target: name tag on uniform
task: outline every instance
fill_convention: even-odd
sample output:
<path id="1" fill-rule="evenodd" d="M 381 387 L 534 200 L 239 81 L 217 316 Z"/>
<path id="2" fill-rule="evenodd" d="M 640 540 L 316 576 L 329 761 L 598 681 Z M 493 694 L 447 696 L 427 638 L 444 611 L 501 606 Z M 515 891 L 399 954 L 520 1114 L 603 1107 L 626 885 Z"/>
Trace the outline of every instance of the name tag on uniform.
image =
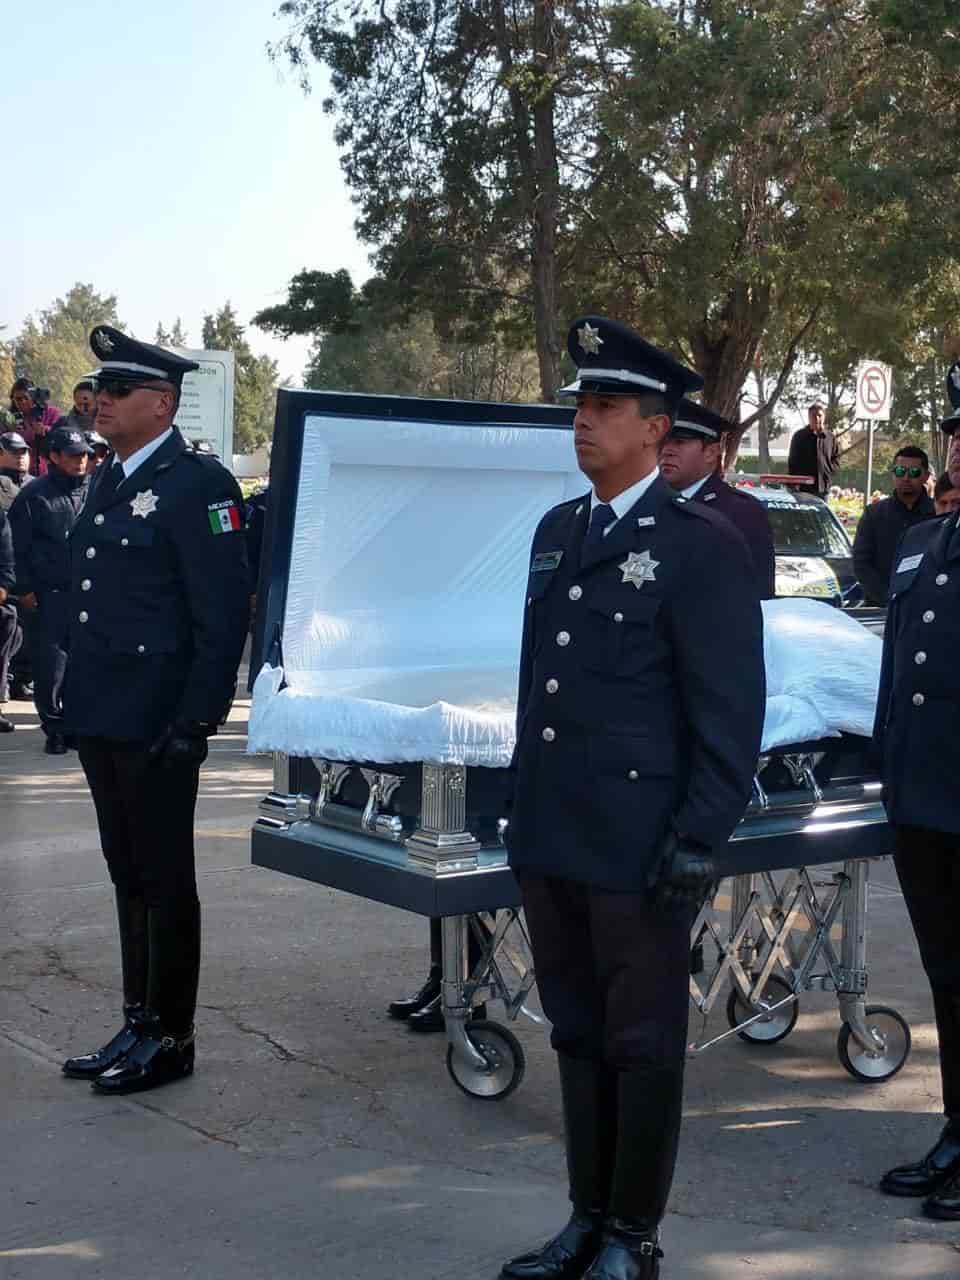
<path id="1" fill-rule="evenodd" d="M 920 564 L 923 558 L 923 553 L 906 557 L 897 565 L 896 573 L 907 572 L 917 568 Z"/>
<path id="2" fill-rule="evenodd" d="M 561 550 L 557 550 L 538 554 L 534 557 L 531 569 L 532 573 L 544 572 L 555 570 L 560 564 L 562 560 L 564 552 Z"/>
<path id="3" fill-rule="evenodd" d="M 654 526 L 656 522 L 655 516 L 645 516 L 637 519 L 637 526 L 641 528 Z"/>
<path id="4" fill-rule="evenodd" d="M 711 493 L 705 494 L 703 501 L 706 503 L 715 500 L 717 496 L 716 493 Z"/>

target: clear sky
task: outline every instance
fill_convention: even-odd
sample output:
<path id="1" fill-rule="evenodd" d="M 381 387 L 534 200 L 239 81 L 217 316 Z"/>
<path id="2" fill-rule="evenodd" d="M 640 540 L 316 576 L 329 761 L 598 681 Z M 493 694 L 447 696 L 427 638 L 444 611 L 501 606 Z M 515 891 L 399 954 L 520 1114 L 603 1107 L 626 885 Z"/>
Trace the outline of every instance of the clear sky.
<path id="1" fill-rule="evenodd" d="M 326 84 L 316 76 L 313 94 L 305 98 L 293 73 L 269 61 L 265 47 L 286 29 L 274 15 L 276 0 L 50 0 L 17 3 L 14 14 L 1 3 L 4 71 L 0 85 L 0 116 L 6 141 L 5 190 L 0 206 L 0 323 L 15 334 L 28 313 L 40 311 L 79 280 L 117 298 L 120 317 L 137 337 L 151 341 L 159 319 L 168 327 L 180 314 L 190 342 L 199 346 L 202 315 L 230 299 L 245 324 L 257 309 L 283 299 L 287 280 L 300 268 L 349 269 L 356 280 L 368 275 L 367 252 L 353 236 L 353 212 L 332 139 L 333 121 L 321 111 Z M 281 375 L 299 382 L 308 341 L 278 342 L 249 326 L 250 346 L 278 358 Z"/>

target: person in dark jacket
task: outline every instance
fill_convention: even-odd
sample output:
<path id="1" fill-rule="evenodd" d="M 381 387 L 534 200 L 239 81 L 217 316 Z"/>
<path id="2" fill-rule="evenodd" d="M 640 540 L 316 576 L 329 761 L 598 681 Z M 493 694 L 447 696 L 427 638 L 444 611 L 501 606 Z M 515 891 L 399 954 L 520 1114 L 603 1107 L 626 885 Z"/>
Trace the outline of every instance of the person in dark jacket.
<path id="1" fill-rule="evenodd" d="M 27 630 L 34 681 L 34 700 L 45 736 L 46 754 L 63 754 L 68 750 L 62 724 L 61 689 L 66 668 L 68 623 L 67 596 L 70 580 L 69 534 L 77 520 L 87 493 L 86 467 L 90 451 L 81 432 L 57 427 L 49 434 L 48 471 L 21 491 L 10 510 L 16 562 L 18 605 L 29 619 Z"/>
<path id="2" fill-rule="evenodd" d="M 96 809 L 102 847 L 114 887 L 121 944 L 124 1019 L 119 1032 L 102 1048 L 66 1060 L 64 1074 L 89 1081 L 101 1095 L 148 1090 L 191 1074 L 194 1067 L 194 1020 L 200 964 L 200 907 L 195 880 L 194 819 L 200 768 L 231 699 L 247 631 L 249 585 L 242 520 L 242 496 L 234 478 L 217 460 L 196 454 L 173 425 L 184 374 L 199 367 L 193 362 L 102 324 L 90 336 L 98 359 L 97 427 L 115 452 L 94 475 L 86 505 L 70 537 L 69 662 L 63 694 L 65 726 L 74 737 Z"/>
<path id="3" fill-rule="evenodd" d="M 22 487 L 32 479 L 29 473 L 29 447 L 23 436 L 13 430 L 0 435 L 0 510 L 8 512 Z"/>
<path id="4" fill-rule="evenodd" d="M 658 451 L 684 392 L 699 390 L 703 380 L 628 328 L 601 316 L 576 320 L 567 341 L 579 375 L 561 394 L 576 396 L 574 449 L 592 490 L 547 512 L 534 535 L 526 596 L 513 770 L 515 785 L 506 839 L 511 867 L 520 885 L 544 1010 L 552 1023 L 560 1077 L 573 1217 L 548 1244 L 503 1265 L 506 1280 L 588 1277 L 592 1280 L 655 1280 L 659 1273 L 659 1226 L 669 1195 L 679 1139 L 688 1006 L 690 928 L 717 874 L 716 857 L 749 803 L 765 707 L 761 608 L 750 553 L 736 528 L 705 504 L 680 500 L 656 471 Z"/>
<path id="5" fill-rule="evenodd" d="M 94 430 L 96 417 L 95 385 L 91 378 L 85 377 L 74 386 L 72 398 L 73 405 L 69 413 L 62 418 L 59 425 L 80 431 L 85 435 Z"/>
<path id="6" fill-rule="evenodd" d="M 853 565 L 856 576 L 864 590 L 865 602 L 870 605 L 881 606 L 887 603 L 891 570 L 898 545 L 905 530 L 936 515 L 935 503 L 928 495 L 929 462 L 924 449 L 910 445 L 898 450 L 891 469 L 894 480 L 894 494 L 890 497 L 867 505 L 858 525 L 853 545 Z"/>
<path id="7" fill-rule="evenodd" d="M 0 434 L 0 511 L 8 513 L 23 486 L 34 478 L 29 473 L 29 448 L 25 440 L 18 432 L 10 430 Z M 15 601 L 8 599 L 5 606 L 14 612 L 17 637 L 13 642 L 7 684 L 0 683 L 0 703 L 10 697 L 26 700 L 33 698 L 32 671 L 29 656 L 29 646 L 24 639 L 26 628 L 26 610 L 22 615 Z"/>
<path id="8" fill-rule="evenodd" d="M 659 462 L 661 474 L 670 486 L 688 500 L 711 504 L 711 509 L 727 518 L 741 533 L 751 553 L 761 599 L 772 599 L 775 594 L 775 549 L 770 521 L 765 508 L 756 498 L 727 484 L 719 472 L 722 461 L 724 434 L 732 427 L 728 421 L 708 408 L 685 399 L 680 405 L 676 421 L 661 446 Z"/>
<path id="9" fill-rule="evenodd" d="M 812 477 L 813 483 L 797 487 L 801 490 L 824 498 L 829 492 L 833 475 L 839 464 L 839 448 L 833 433 L 825 428 L 824 408 L 818 401 L 808 406 L 808 425 L 795 432 L 790 441 L 788 471 L 790 475 Z"/>
<path id="10" fill-rule="evenodd" d="M 955 643 L 960 617 L 960 513 L 908 527 L 898 550 L 891 581 L 873 745 L 880 760 L 887 816 L 895 834 L 895 864 L 933 997 L 939 1044 L 945 1126 L 937 1143 L 921 1160 L 888 1171 L 880 1187 L 891 1195 L 924 1198 L 923 1211 L 935 1219 L 960 1220 L 960 951 L 956 937 L 956 921 L 960 912 L 960 790 L 957 785 L 957 753 L 951 748 L 960 706 L 960 671 Z M 960 487 L 960 411 L 941 424 L 951 437 L 946 467 L 954 486 Z"/>
<path id="11" fill-rule="evenodd" d="M 10 666 L 12 659 L 22 643 L 22 634 L 14 607 L 7 601 L 15 583 L 15 561 L 12 534 L 6 513 L 0 508 L 0 704 L 6 701 Z M 16 726 L 0 712 L 0 733 L 11 733 Z"/>

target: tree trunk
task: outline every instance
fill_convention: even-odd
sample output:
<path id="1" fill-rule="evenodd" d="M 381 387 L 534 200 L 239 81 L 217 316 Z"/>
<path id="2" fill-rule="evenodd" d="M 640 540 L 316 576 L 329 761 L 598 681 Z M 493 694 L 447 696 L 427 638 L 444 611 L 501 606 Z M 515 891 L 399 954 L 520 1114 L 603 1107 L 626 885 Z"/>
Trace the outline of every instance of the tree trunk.
<path id="1" fill-rule="evenodd" d="M 534 192 L 531 275 L 532 279 L 537 352 L 542 397 L 545 402 L 554 402 L 560 380 L 560 347 L 557 331 L 557 229 L 559 206 L 559 180 L 555 126 L 556 24 L 554 0 L 534 0 L 534 56 L 536 65 L 543 68 L 544 84 L 537 96 L 533 110 L 534 142 L 533 152 L 534 176 L 532 185 Z"/>
<path id="2" fill-rule="evenodd" d="M 541 394 L 544 401 L 553 402 L 559 385 L 560 349 L 557 333 L 557 279 L 556 246 L 559 200 L 559 179 L 555 131 L 555 84 L 556 68 L 555 0 L 534 0 L 534 65 L 542 75 L 542 82 L 536 87 L 532 111 L 513 74 L 514 61 L 504 0 L 494 0 L 492 14 L 501 72 L 507 82 L 514 138 L 531 232 L 530 271 Z"/>

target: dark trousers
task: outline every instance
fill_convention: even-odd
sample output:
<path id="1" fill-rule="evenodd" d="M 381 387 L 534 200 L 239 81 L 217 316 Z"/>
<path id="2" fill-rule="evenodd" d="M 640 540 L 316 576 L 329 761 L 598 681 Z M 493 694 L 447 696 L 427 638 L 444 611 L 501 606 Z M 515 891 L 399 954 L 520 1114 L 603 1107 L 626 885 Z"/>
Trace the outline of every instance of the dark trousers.
<path id="1" fill-rule="evenodd" d="M 77 749 L 95 804 L 103 853 L 119 898 L 128 903 L 142 904 L 146 925 L 143 984 L 146 1004 L 171 1034 L 181 1035 L 190 1029 L 195 1011 L 200 957 L 200 910 L 196 885 L 194 842 L 194 820 L 199 778 L 198 767 L 165 768 L 150 760 L 145 745 L 112 743 L 99 739 L 80 737 Z M 124 972 L 125 988 L 136 989 L 137 982 Z"/>
<path id="2" fill-rule="evenodd" d="M 38 607 L 31 615 L 26 629 L 34 681 L 34 701 L 44 732 L 48 734 L 59 732 L 62 721 L 61 690 L 66 669 L 67 657 L 66 647 L 69 629 L 68 594 L 60 591 L 38 592 Z"/>
<path id="3" fill-rule="evenodd" d="M 0 604 L 0 701 L 7 696 L 10 672 L 13 659 L 20 649 L 22 642 L 22 631 L 19 625 L 16 609 L 10 604 Z"/>
<path id="4" fill-rule="evenodd" d="M 938 1033 L 944 1112 L 949 1119 L 960 1122 L 960 950 L 955 923 L 960 912 L 960 836 L 917 827 L 897 827 L 895 864 L 918 944 L 923 966 L 931 987 Z"/>
<path id="5" fill-rule="evenodd" d="M 606 1143 L 615 1153 L 605 1208 L 615 1216 L 657 1224 L 665 1209 L 676 1160 L 680 1129 L 689 1001 L 689 950 L 693 911 L 658 909 L 644 893 L 615 893 L 568 880 L 518 875 L 543 1009 L 553 1025 L 552 1045 L 561 1057 L 596 1064 L 601 1089 L 611 1097 L 610 1105 L 597 1113 L 614 1130 Z"/>

